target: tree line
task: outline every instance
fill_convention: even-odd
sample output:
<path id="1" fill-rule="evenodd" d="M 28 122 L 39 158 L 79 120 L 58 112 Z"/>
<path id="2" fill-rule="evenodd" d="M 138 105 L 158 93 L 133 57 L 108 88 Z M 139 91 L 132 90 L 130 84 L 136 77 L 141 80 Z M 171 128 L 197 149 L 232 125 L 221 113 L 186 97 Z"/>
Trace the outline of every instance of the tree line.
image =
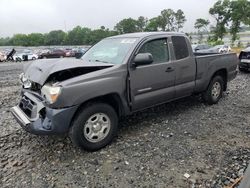
<path id="1" fill-rule="evenodd" d="M 0 38 L 0 45 L 3 46 L 9 45 L 20 46 L 32 46 L 55 45 L 91 45 L 99 41 L 103 38 L 119 34 L 148 31 L 174 31 L 179 32 L 183 27 L 186 20 L 184 12 L 180 9 L 176 11 L 169 9 L 163 9 L 158 16 L 148 19 L 147 17 L 141 16 L 136 19 L 128 18 L 123 19 L 116 24 L 113 30 L 111 30 L 102 26 L 98 29 L 92 29 L 85 27 L 78 26 L 67 32 L 60 30 L 54 30 L 44 34 L 40 33 L 22 34 L 16 34 L 11 37 L 4 38 Z M 229 32 L 232 37 L 231 39 L 232 43 L 239 38 L 237 34 L 240 30 L 242 26 L 250 26 L 250 2 L 247 0 L 218 0 L 209 10 L 209 14 L 213 17 L 216 25 L 210 24 L 209 20 L 202 18 L 198 18 L 195 23 L 194 27 L 199 35 L 199 41 L 202 42 L 204 33 L 209 34 L 208 42 L 221 42 L 226 33 Z"/>

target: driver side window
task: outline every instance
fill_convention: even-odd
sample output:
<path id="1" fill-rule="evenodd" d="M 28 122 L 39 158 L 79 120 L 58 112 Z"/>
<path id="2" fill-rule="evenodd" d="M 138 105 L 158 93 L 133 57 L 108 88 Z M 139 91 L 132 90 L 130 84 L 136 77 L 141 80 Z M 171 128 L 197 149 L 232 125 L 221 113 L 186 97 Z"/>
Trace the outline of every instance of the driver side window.
<path id="1" fill-rule="evenodd" d="M 163 38 L 165 39 L 158 39 L 147 42 L 140 48 L 139 53 L 151 53 L 153 57 L 153 62 L 154 64 L 168 62 L 169 60 L 169 52 L 168 48 L 167 39 Z"/>

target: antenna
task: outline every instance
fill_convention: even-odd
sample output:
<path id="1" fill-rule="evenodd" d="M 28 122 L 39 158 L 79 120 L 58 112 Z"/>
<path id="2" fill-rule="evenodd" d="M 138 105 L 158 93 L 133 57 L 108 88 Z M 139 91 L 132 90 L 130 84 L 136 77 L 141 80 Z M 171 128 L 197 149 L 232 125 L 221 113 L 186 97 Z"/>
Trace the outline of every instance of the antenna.
<path id="1" fill-rule="evenodd" d="M 67 32 L 66 23 L 65 19 L 64 21 L 64 28 L 65 32 Z"/>

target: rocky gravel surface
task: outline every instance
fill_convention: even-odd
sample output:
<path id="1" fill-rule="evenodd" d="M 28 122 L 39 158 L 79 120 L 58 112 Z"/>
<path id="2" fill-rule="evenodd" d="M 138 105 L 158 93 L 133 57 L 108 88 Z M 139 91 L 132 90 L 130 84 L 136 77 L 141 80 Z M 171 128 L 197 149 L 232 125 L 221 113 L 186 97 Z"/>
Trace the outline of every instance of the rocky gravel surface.
<path id="1" fill-rule="evenodd" d="M 0 64 L 0 187 L 171 187 L 185 188 L 208 187 L 220 188 L 232 184 L 237 178 L 242 176 L 250 161 L 250 74 L 241 73 L 229 85 L 228 89 L 219 104 L 210 106 L 204 105 L 199 96 L 194 96 L 137 113 L 120 121 L 121 127 L 118 136 L 112 144 L 97 152 L 86 152 L 72 146 L 71 142 L 67 136 L 36 136 L 23 131 L 10 114 L 9 109 L 18 102 L 20 86 L 18 76 L 21 72 L 20 66 L 10 64 L 5 66 Z"/>

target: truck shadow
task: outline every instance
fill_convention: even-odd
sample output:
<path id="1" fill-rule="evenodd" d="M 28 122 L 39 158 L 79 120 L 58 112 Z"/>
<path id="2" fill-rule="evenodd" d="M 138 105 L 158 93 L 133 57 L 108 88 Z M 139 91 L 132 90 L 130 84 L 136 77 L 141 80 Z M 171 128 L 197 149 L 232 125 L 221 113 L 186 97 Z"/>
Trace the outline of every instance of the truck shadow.
<path id="1" fill-rule="evenodd" d="M 199 107 L 203 106 L 204 107 L 206 106 L 203 102 L 200 96 L 190 96 L 185 98 L 184 98 L 168 103 L 163 104 L 140 111 L 133 114 L 129 116 L 122 118 L 120 122 L 120 125 L 122 129 L 122 132 L 126 132 L 126 127 L 133 127 L 138 125 L 143 126 L 147 126 L 147 124 L 140 124 L 144 121 L 148 121 L 155 120 L 159 119 L 161 123 L 163 119 L 167 120 L 170 116 L 172 118 L 186 111 L 198 106 Z"/>

